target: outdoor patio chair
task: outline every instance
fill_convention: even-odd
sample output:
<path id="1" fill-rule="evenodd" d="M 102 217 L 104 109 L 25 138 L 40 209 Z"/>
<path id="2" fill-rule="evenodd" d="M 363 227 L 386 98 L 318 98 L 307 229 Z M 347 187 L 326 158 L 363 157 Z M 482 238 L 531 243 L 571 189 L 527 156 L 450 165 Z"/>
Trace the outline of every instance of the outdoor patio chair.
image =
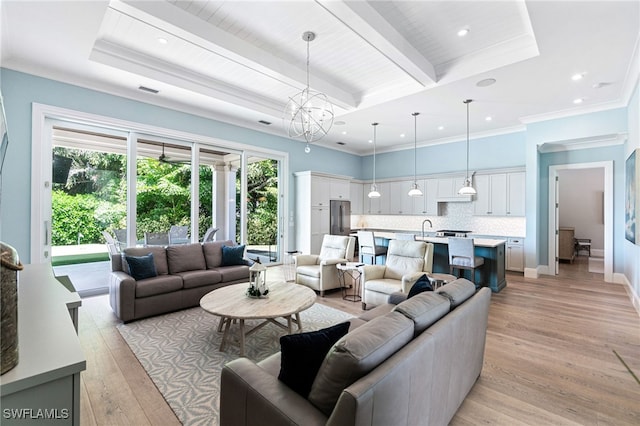
<path id="1" fill-rule="evenodd" d="M 170 245 L 182 244 L 186 244 L 190 242 L 190 239 L 188 235 L 189 231 L 189 226 L 180 226 L 174 225 L 170 228 L 168 237 Z"/>
<path id="2" fill-rule="evenodd" d="M 144 246 L 165 246 L 169 245 L 169 232 L 144 232 Z"/>
<path id="3" fill-rule="evenodd" d="M 214 241 L 214 237 L 219 228 L 215 227 L 209 227 L 205 233 L 203 238 L 202 242 L 209 242 Z"/>

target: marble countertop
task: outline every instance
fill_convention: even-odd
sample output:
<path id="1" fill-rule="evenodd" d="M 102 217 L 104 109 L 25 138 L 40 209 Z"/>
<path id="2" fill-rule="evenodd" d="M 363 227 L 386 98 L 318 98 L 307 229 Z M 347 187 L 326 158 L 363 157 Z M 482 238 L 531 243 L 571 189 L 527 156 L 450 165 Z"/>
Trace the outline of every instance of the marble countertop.
<path id="1" fill-rule="evenodd" d="M 496 247 L 507 242 L 505 238 L 474 238 L 474 243 L 476 246 L 487 247 Z M 432 235 L 436 232 L 430 232 L 431 235 L 423 237 L 420 236 L 420 231 L 416 235 L 416 240 L 440 244 L 448 244 L 448 237 L 436 237 Z M 375 230 L 374 232 L 376 237 L 390 239 L 394 239 L 396 232 L 387 230 Z M 411 231 L 404 231 L 404 233 L 416 233 Z"/>

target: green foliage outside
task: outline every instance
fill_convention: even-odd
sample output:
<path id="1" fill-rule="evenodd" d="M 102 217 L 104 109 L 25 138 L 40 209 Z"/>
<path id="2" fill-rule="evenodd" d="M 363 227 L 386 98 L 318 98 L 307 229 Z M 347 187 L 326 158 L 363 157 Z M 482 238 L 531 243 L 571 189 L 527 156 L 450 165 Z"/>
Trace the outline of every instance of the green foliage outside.
<path id="1" fill-rule="evenodd" d="M 66 184 L 54 184 L 52 195 L 53 222 L 52 235 L 52 244 L 57 246 L 77 244 L 104 243 L 102 231 L 126 228 L 126 156 L 81 150 L 55 147 L 54 154 L 72 158 L 71 170 Z M 173 225 L 190 225 L 190 166 L 186 164 L 166 164 L 151 158 L 137 159 L 137 239 L 142 240 L 145 232 L 165 232 Z M 247 203 L 249 244 L 275 244 L 277 228 L 277 161 L 266 160 L 248 165 L 248 198 Z M 212 167 L 202 166 L 200 170 L 199 230 L 201 238 L 212 223 Z M 238 221 L 239 217 L 239 176 L 236 183 Z"/>

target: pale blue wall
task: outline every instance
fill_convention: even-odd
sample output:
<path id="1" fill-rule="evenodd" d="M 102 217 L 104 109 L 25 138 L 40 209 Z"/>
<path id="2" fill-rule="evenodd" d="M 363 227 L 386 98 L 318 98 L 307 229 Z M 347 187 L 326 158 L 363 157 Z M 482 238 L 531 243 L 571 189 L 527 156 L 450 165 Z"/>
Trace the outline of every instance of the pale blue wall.
<path id="1" fill-rule="evenodd" d="M 29 261 L 30 246 L 31 138 L 31 103 L 38 103 L 150 125 L 198 134 L 234 142 L 290 153 L 289 172 L 313 170 L 335 174 L 341 174 L 354 169 L 359 174 L 361 160 L 358 156 L 314 146 L 312 155 L 304 154 L 304 143 L 189 114 L 38 77 L 6 69 L 0 69 L 0 83 L 5 103 L 10 142 L 3 171 L 2 198 L 0 217 L 3 225 L 1 239 L 15 247 L 25 262 Z M 291 174 L 289 193 L 293 194 L 294 180 Z M 294 201 L 290 196 L 289 212 L 293 209 Z"/>
<path id="2" fill-rule="evenodd" d="M 524 167 L 525 163 L 526 132 L 521 132 L 474 139 L 470 139 L 469 150 L 469 165 L 470 171 L 485 169 L 493 169 L 515 167 Z M 466 165 L 466 140 L 457 142 L 421 147 L 417 148 L 417 161 L 416 174 L 421 175 L 465 171 Z M 414 156 L 413 149 L 376 154 L 376 178 L 383 179 L 401 176 L 408 177 L 413 176 Z M 372 179 L 373 171 L 373 155 L 362 157 L 362 174 L 361 179 L 368 180 Z M 502 155 L 495 155 L 496 151 Z"/>
<path id="3" fill-rule="evenodd" d="M 527 172 L 534 169 L 536 173 L 527 175 L 527 237 L 525 241 L 527 252 L 527 267 L 548 264 L 548 165 L 570 164 L 614 160 L 614 272 L 621 272 L 623 265 L 622 239 L 625 236 L 619 232 L 621 216 L 623 221 L 623 206 L 619 191 L 623 190 L 624 181 L 619 172 L 619 162 L 623 153 L 623 148 L 591 149 L 569 151 L 552 155 L 539 155 L 536 148 L 543 143 L 575 140 L 617 134 L 627 133 L 627 113 L 625 107 L 605 111 L 529 124 L 527 128 Z M 535 248 L 531 246 L 532 240 L 531 236 L 535 236 Z"/>
<path id="4" fill-rule="evenodd" d="M 549 167 L 557 165 L 574 164 L 607 161 L 613 161 L 614 165 L 614 189 L 613 198 L 614 210 L 613 219 L 614 239 L 613 243 L 614 257 L 614 271 L 622 271 L 624 267 L 623 243 L 624 239 L 624 180 L 625 168 L 624 145 L 620 144 L 616 146 L 544 154 L 540 155 L 539 194 L 540 201 L 538 210 L 540 221 L 540 226 L 538 244 L 541 263 L 546 264 L 548 259 L 549 205 Z"/>

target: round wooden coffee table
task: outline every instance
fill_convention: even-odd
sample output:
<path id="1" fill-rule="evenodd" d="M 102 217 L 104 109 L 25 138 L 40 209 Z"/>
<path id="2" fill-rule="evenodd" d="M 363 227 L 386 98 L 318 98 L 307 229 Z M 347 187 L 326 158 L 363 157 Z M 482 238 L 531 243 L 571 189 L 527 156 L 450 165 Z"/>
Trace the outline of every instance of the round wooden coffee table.
<path id="1" fill-rule="evenodd" d="M 245 356 L 245 341 L 246 337 L 269 323 L 275 324 L 287 330 L 289 334 L 293 334 L 293 323 L 297 324 L 299 332 L 303 331 L 299 313 L 313 305 L 316 299 L 316 293 L 311 289 L 302 285 L 282 281 L 268 283 L 269 292 L 267 298 L 251 298 L 245 295 L 249 283 L 234 284 L 214 290 L 202 297 L 199 305 L 206 311 L 221 318 L 218 327 L 219 332 L 224 330 L 220 348 L 222 352 L 230 341 L 230 335 L 229 331 L 232 323 L 239 323 L 239 339 L 240 355 Z M 247 331 L 244 324 L 246 319 L 262 319 L 266 321 Z M 286 326 L 275 319 L 281 317 L 287 320 Z"/>

